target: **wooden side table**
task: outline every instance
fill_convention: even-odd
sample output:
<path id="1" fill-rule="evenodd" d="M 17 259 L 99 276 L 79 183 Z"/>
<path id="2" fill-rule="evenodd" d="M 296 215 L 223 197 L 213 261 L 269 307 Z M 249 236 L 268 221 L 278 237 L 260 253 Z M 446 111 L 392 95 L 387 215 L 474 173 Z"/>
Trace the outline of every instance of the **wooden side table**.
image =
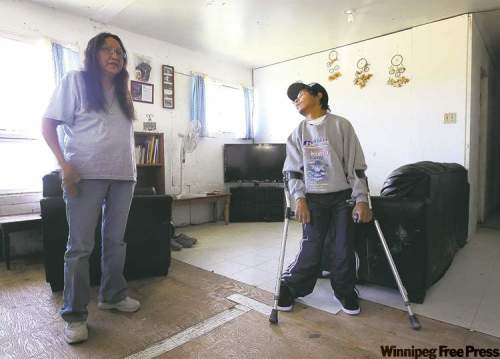
<path id="1" fill-rule="evenodd" d="M 6 266 L 9 271 L 10 269 L 10 233 L 14 232 L 27 230 L 34 229 L 40 229 L 41 223 L 41 219 L 40 214 L 36 213 L 31 214 L 13 215 L 0 217 L 0 231 L 1 239 L 3 239 L 3 254 L 6 262 Z"/>

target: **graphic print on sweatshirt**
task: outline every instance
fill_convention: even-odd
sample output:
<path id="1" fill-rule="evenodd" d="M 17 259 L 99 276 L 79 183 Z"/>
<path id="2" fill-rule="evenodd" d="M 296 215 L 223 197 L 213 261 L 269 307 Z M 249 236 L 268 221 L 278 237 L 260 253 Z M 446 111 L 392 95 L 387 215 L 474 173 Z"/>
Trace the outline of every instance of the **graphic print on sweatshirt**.
<path id="1" fill-rule="evenodd" d="M 328 139 L 324 138 L 319 138 L 312 140 L 304 140 L 303 145 L 305 176 L 305 183 L 308 191 L 317 192 L 328 187 L 329 181 L 329 168 L 330 148 Z"/>

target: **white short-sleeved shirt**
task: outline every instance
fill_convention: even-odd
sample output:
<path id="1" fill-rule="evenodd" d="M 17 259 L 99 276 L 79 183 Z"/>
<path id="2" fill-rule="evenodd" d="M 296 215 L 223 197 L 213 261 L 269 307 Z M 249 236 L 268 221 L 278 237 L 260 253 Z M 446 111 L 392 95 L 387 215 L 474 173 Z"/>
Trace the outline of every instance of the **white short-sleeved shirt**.
<path id="1" fill-rule="evenodd" d="M 136 180 L 136 168 L 134 154 L 134 139 L 132 121 L 127 118 L 121 109 L 113 89 L 105 94 L 108 106 L 108 111 L 90 112 L 85 109 L 85 83 L 82 71 L 73 71 L 68 73 L 54 93 L 43 117 L 62 122 L 65 136 L 64 145 L 64 154 L 65 160 L 75 166 L 79 172 L 82 179 L 91 179 Z"/>

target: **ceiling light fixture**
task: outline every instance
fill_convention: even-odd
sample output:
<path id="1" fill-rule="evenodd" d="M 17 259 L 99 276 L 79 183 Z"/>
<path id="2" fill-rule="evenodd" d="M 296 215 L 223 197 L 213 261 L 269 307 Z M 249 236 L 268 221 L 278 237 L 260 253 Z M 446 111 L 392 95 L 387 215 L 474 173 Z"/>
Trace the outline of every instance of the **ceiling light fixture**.
<path id="1" fill-rule="evenodd" d="M 344 14 L 347 15 L 347 22 L 350 23 L 354 22 L 354 10 L 349 9 L 344 11 Z"/>

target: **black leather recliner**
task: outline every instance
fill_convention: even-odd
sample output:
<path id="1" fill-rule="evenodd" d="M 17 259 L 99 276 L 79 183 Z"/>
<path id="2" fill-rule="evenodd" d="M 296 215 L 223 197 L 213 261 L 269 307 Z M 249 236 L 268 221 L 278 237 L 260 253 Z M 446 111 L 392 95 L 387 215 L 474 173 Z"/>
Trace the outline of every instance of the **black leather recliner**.
<path id="1" fill-rule="evenodd" d="M 134 279 L 143 277 L 167 275 L 170 264 L 170 239 L 171 231 L 170 226 L 172 206 L 172 197 L 165 195 L 134 195 L 132 202 L 124 239 L 127 244 L 126 258 L 124 274 L 127 279 Z M 53 172 L 43 177 L 43 198 L 40 202 L 42 222 L 42 236 L 46 279 L 54 292 L 62 290 L 64 285 L 64 256 L 68 235 L 68 227 L 66 219 L 65 204 L 62 197 L 61 182 L 58 172 Z M 91 285 L 99 285 L 101 273 L 100 263 L 101 253 L 101 234 L 99 221 L 95 233 L 95 246 L 90 258 L 90 275 Z"/>
<path id="2" fill-rule="evenodd" d="M 465 245 L 468 233 L 469 187 L 467 179 L 467 172 L 463 166 L 450 163 L 438 163 L 425 161 L 403 166 L 392 172 L 384 183 L 380 196 L 371 196 L 375 215 L 378 219 L 402 280 L 408 292 L 410 302 L 422 303 L 425 297 L 426 289 L 439 280 L 450 266 L 457 250 Z M 356 226 L 356 249 L 360 258 L 359 281 L 397 288 L 397 287 L 373 223 Z"/>

